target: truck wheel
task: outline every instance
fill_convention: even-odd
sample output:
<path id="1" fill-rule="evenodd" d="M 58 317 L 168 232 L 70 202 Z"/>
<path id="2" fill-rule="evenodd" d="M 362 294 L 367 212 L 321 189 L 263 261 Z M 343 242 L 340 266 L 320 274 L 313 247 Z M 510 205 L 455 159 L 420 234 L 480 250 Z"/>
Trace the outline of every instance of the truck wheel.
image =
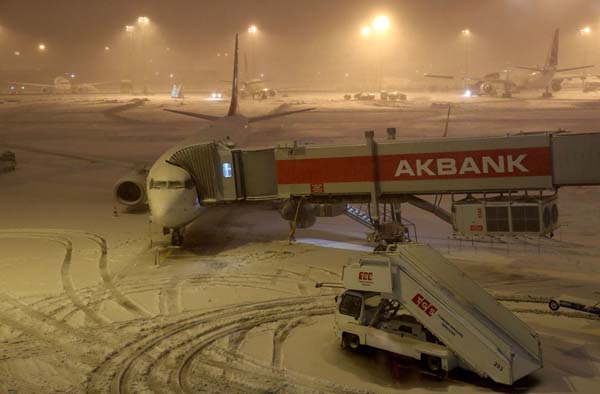
<path id="1" fill-rule="evenodd" d="M 423 355 L 423 360 L 427 369 L 432 372 L 437 373 L 441 371 L 442 367 L 441 363 L 441 359 L 438 357 L 426 355 Z"/>
<path id="2" fill-rule="evenodd" d="M 549 308 L 553 311 L 557 311 L 559 309 L 560 305 L 556 300 L 550 300 L 549 304 Z"/>
<path id="3" fill-rule="evenodd" d="M 341 348 L 345 350 L 349 349 L 353 350 L 357 350 L 360 346 L 360 342 L 359 337 L 353 334 L 344 333 L 342 336 L 341 344 Z"/>

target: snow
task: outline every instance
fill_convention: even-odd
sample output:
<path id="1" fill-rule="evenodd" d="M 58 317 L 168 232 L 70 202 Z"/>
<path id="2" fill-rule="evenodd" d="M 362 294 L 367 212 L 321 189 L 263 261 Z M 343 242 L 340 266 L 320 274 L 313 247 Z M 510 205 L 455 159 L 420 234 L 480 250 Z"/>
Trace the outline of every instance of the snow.
<path id="1" fill-rule="evenodd" d="M 392 372 L 386 355 L 376 351 L 348 353 L 338 348 L 331 323 L 334 289 L 314 287 L 315 282 L 340 282 L 341 267 L 372 246 L 366 242 L 366 230 L 346 217 L 322 218 L 313 228 L 297 230 L 295 244 L 288 245 L 289 227 L 270 206 L 234 206 L 210 211 L 187 229 L 185 249 L 171 248 L 159 228 L 149 225 L 147 212 L 113 214 L 112 189 L 115 181 L 128 171 L 113 161 L 152 162 L 164 149 L 198 132 L 210 139 L 219 138 L 199 120 L 164 112 L 165 107 L 224 115 L 228 103 L 202 100 L 200 96 L 189 96 L 181 103 L 159 94 L 140 104 L 131 96 L 103 95 L 32 95 L 0 100 L 0 144 L 15 144 L 88 157 L 107 157 L 114 162 L 80 160 L 17 150 L 18 171 L 0 175 L 0 393 L 66 392 L 77 393 L 203 391 L 216 392 L 487 392 L 507 390 L 470 374 L 457 373 L 444 380 L 427 375 L 416 365 L 406 362 Z M 597 187 L 577 187 L 560 190 L 561 227 L 553 241 L 518 240 L 508 243 L 453 240 L 449 226 L 433 216 L 405 204 L 402 214 L 415 223 L 419 241 L 432 244 L 489 291 L 513 301 L 502 301 L 541 335 L 545 368 L 516 383 L 517 391 L 595 393 L 600 385 L 600 321 L 582 313 L 563 310 L 551 315 L 546 305 L 530 301 L 533 297 L 546 298 L 560 294 L 595 299 L 600 298 L 600 203 Z M 442 134 L 447 110 L 432 108 L 432 102 L 453 102 L 449 136 L 477 136 L 563 128 L 578 131 L 597 131 L 600 94 L 565 91 L 550 100 L 521 95 L 509 100 L 426 93 L 411 93 L 407 102 L 395 105 L 344 101 L 341 94 L 298 94 L 262 102 L 242 101 L 241 110 L 250 116 L 301 105 L 318 107 L 316 111 L 260 123 L 243 135 L 231 136 L 239 145 L 265 145 L 292 139 L 323 143 L 363 143 L 363 131 L 372 129 L 383 139 L 385 127 L 396 126 L 399 140 L 438 137 Z M 102 237 L 108 244 L 108 259 L 103 265 L 99 247 L 89 233 Z M 66 249 L 71 242 L 73 255 L 67 260 Z"/>

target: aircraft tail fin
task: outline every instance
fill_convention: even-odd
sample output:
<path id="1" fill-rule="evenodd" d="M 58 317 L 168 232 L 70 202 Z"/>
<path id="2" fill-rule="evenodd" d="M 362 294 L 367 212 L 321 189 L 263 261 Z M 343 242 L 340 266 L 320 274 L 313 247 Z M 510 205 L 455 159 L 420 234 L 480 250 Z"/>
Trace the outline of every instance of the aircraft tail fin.
<path id="1" fill-rule="evenodd" d="M 232 116 L 237 115 L 238 111 L 238 34 L 236 34 L 235 42 L 234 57 L 233 75 L 232 82 L 232 88 L 230 106 L 228 111 L 227 116 Z"/>
<path id="2" fill-rule="evenodd" d="M 547 68 L 552 67 L 557 67 L 558 63 L 559 38 L 559 29 L 557 28 L 554 33 L 552 44 L 551 48 L 546 61 L 546 66 Z"/>

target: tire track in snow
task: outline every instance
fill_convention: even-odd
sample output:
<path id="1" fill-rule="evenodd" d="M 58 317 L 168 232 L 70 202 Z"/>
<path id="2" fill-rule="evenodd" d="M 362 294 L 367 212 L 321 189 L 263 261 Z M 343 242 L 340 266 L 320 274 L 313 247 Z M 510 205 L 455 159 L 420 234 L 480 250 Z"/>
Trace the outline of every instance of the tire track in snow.
<path id="1" fill-rule="evenodd" d="M 100 325 L 107 323 L 109 320 L 98 314 L 86 305 L 81 299 L 74 288 L 70 271 L 72 254 L 73 249 L 71 240 L 61 235 L 43 230 L 39 231 L 26 229 L 20 230 L 0 230 L 0 237 L 5 238 L 38 239 L 42 239 L 61 244 L 65 249 L 65 253 L 61 267 L 61 278 L 63 289 L 71 302 L 89 318 L 93 322 Z"/>
<path id="2" fill-rule="evenodd" d="M 298 318 L 287 322 L 280 323 L 277 327 L 273 335 L 273 340 L 272 367 L 276 369 L 282 369 L 283 365 L 283 345 L 285 341 L 293 329 L 299 326 L 304 322 L 304 318 Z"/>

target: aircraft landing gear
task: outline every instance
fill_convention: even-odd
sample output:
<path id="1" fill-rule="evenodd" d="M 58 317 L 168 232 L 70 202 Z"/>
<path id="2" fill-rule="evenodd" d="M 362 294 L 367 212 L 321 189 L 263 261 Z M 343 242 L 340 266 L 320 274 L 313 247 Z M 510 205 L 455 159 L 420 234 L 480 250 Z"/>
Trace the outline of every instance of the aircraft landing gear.
<path id="1" fill-rule="evenodd" d="M 553 97 L 553 96 L 549 89 L 548 88 L 547 86 L 546 89 L 542 94 L 542 98 L 549 98 Z"/>
<path id="2" fill-rule="evenodd" d="M 181 229 L 173 229 L 171 233 L 171 245 L 174 246 L 181 246 L 183 243 L 184 238 L 183 235 L 183 230 Z"/>

